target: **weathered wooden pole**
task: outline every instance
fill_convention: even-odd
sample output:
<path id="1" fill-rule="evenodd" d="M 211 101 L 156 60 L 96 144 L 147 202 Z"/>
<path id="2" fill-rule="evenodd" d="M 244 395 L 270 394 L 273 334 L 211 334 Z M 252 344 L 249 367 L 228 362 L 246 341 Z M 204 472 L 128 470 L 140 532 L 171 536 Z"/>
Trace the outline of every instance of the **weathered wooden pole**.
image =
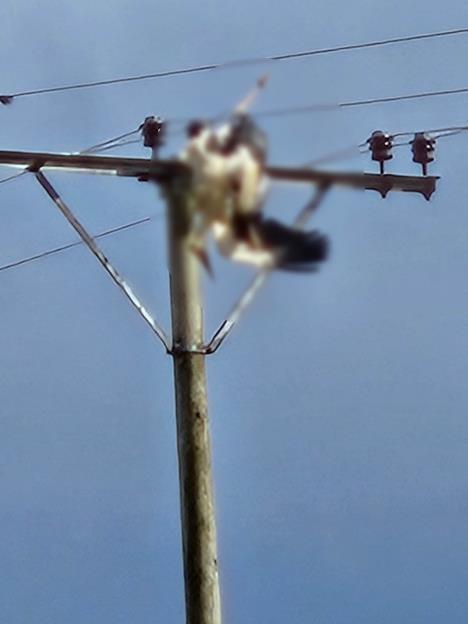
<path id="1" fill-rule="evenodd" d="M 169 261 L 173 347 L 172 351 L 174 372 L 182 531 L 187 624 L 221 624 L 221 618 L 215 517 L 205 367 L 205 354 L 198 352 L 203 344 L 203 308 L 200 284 L 200 262 L 189 246 L 191 210 L 190 176 L 181 174 L 173 177 L 165 186 L 167 206 Z"/>

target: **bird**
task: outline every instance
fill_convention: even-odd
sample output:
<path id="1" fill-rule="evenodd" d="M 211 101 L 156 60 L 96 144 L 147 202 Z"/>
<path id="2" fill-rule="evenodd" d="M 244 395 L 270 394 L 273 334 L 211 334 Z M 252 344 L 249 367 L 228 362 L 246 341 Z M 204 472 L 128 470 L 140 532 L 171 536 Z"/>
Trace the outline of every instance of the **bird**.
<path id="1" fill-rule="evenodd" d="M 268 147 L 266 134 L 245 111 L 234 113 L 230 120 L 215 128 L 201 120 L 193 120 L 187 127 L 187 144 L 179 158 L 191 168 L 194 209 L 190 246 L 211 275 L 211 264 L 206 249 L 205 237 L 211 232 L 221 254 L 236 262 L 245 263 L 258 268 L 279 269 L 298 272 L 313 271 L 328 257 L 329 245 L 327 237 L 315 230 L 305 232 L 265 216 L 263 212 L 268 186 L 266 171 Z"/>
<path id="2" fill-rule="evenodd" d="M 328 237 L 316 230 L 304 231 L 287 226 L 276 220 L 259 215 L 249 220 L 247 230 L 245 219 L 230 227 L 226 223 L 217 222 L 213 223 L 213 234 L 221 253 L 234 261 L 251 265 L 264 270 L 276 269 L 293 272 L 314 272 L 318 270 L 319 264 L 328 259 L 330 246 Z M 255 238 L 252 242 L 252 233 Z"/>

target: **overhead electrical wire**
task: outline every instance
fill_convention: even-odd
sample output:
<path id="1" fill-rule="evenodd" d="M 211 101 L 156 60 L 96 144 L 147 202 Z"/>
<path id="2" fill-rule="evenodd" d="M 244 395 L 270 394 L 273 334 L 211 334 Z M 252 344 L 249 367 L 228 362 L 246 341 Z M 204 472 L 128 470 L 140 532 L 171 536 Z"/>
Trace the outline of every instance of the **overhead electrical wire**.
<path id="1" fill-rule="evenodd" d="M 422 99 L 441 96 L 446 96 L 464 94 L 468 94 L 468 87 L 419 92 L 394 96 L 388 96 L 332 103 L 321 103 L 287 107 L 269 109 L 251 113 L 252 117 L 259 118 L 270 118 L 313 113 L 324 112 L 346 108 L 360 107 L 378 104 L 383 104 L 395 102 Z M 169 125 L 187 123 L 193 119 L 194 116 L 185 118 L 164 118 Z M 233 113 L 225 113 L 212 118 L 208 118 L 204 120 L 209 123 L 214 123 L 229 118 Z M 179 129 L 177 129 L 173 134 L 179 133 Z"/>
<path id="2" fill-rule="evenodd" d="M 0 95 L 0 103 L 7 105 L 17 98 L 89 88 L 105 86 L 167 77 L 243 67 L 308 57 L 373 48 L 384 46 L 458 35 L 468 33 L 468 28 L 460 28 L 450 30 L 419 34 L 392 38 L 355 44 L 346 44 L 337 46 L 294 52 L 285 53 L 262 57 L 257 57 L 176 69 L 96 81 L 91 81 L 53 87 L 20 91 L 10 94 Z"/>
<path id="3" fill-rule="evenodd" d="M 20 177 L 26 173 L 25 169 L 20 172 L 2 179 L 0 179 L 0 184 L 3 184 L 14 180 Z"/>
<path id="4" fill-rule="evenodd" d="M 3 271 L 14 268 L 51 255 L 64 251 L 83 244 L 81 240 L 74 242 L 51 249 L 13 262 L 0 266 L 0 271 Z M 151 221 L 152 217 L 146 217 L 105 231 L 92 237 L 98 239 L 139 225 Z"/>
<path id="5" fill-rule="evenodd" d="M 132 136 L 139 132 L 141 128 L 137 128 L 133 130 L 117 136 L 113 138 L 93 145 L 79 152 L 81 154 L 85 154 L 100 151 L 100 148 L 106 148 L 110 145 L 115 144 L 119 144 L 122 140 Z"/>
<path id="6" fill-rule="evenodd" d="M 439 128 L 429 129 L 421 131 L 427 133 L 443 133 L 455 131 L 458 132 L 468 131 L 468 125 L 460 125 L 458 126 L 452 126 Z M 392 137 L 408 136 L 412 135 L 416 133 L 415 131 L 399 131 L 401 132 L 391 133 Z"/>
<path id="7" fill-rule="evenodd" d="M 95 153 L 116 147 L 133 143 L 140 142 L 140 140 L 122 141 L 124 139 L 133 135 L 139 132 L 141 128 L 137 128 L 108 140 L 99 143 L 89 147 L 79 152 L 80 154 Z M 0 267 L 0 271 L 11 269 L 31 262 L 72 248 L 83 244 L 82 239 L 69 244 L 64 245 L 7 264 Z M 146 217 L 105 231 L 92 237 L 98 239 L 141 224 L 151 221 L 155 217 Z M 22 171 L 6 178 L 0 179 L 0 184 L 6 183 L 29 173 L 29 169 L 23 169 Z"/>
<path id="8" fill-rule="evenodd" d="M 284 116 L 292 114 L 298 114 L 342 107 L 346 107 L 420 98 L 461 93 L 468 93 L 468 88 L 450 90 L 425 92 L 415 94 L 346 102 L 332 105 L 314 105 L 270 110 L 257 112 L 254 117 L 265 117 Z M 133 144 L 139 143 L 140 139 L 124 141 L 122 140 L 136 134 L 141 131 L 140 127 L 107 140 L 93 145 L 77 153 L 90 154 L 102 152 Z M 345 157 L 351 152 L 366 145 L 366 143 L 356 146 L 352 146 L 310 162 L 307 166 L 312 166 L 328 162 L 337 158 Z M 451 127 L 426 130 L 425 132 L 432 132 L 463 131 L 468 130 L 468 126 L 451 126 Z M 23 175 L 26 171 L 24 171 L 0 180 L 0 184 L 9 182 Z M 415 134 L 412 130 L 403 132 L 392 133 L 393 137 Z M 180 124 L 190 120 L 179 119 L 175 120 L 167 119 L 167 123 L 172 125 L 174 123 Z M 221 118 L 217 117 L 216 122 Z"/>
<path id="9" fill-rule="evenodd" d="M 351 101 L 334 104 L 316 104 L 304 106 L 274 109 L 253 113 L 253 116 L 257 118 L 276 117 L 307 113 L 341 108 L 363 106 L 374 104 L 424 98 L 438 96 L 468 93 L 468 87 L 456 89 L 426 92 L 422 92 L 413 94 Z M 133 136 L 141 131 L 141 126 L 138 128 L 103 142 L 99 143 L 78 152 L 81 154 L 99 153 L 123 146 L 140 143 L 140 139 L 131 140 L 123 142 L 122 139 Z M 168 119 L 164 118 L 168 125 L 181 124 L 189 122 L 189 118 Z M 463 129 L 462 130 L 468 129 L 468 126 L 464 127 L 455 126 L 447 128 L 428 130 L 427 132 L 447 131 Z M 206 121 L 213 123 L 229 116 L 229 113 Z M 400 132 L 391 134 L 394 137 L 413 134 L 413 132 Z M 177 130 L 171 134 L 177 134 L 181 131 Z"/>
<path id="10" fill-rule="evenodd" d="M 396 96 L 383 97 L 364 100 L 359 100 L 340 103 L 337 106 L 341 108 L 350 107 L 371 105 L 374 104 L 408 100 L 420 99 L 424 98 L 460 94 L 468 93 L 468 87 L 462 87 L 460 88 L 448 89 L 415 93 Z"/>
<path id="11" fill-rule="evenodd" d="M 440 96 L 454 95 L 468 93 L 468 87 L 449 89 L 434 91 L 427 91 L 410 94 L 348 101 L 336 103 L 313 104 L 273 109 L 261 111 L 253 114 L 256 118 L 261 118 L 287 116 L 298 114 L 307 114 L 307 113 L 324 111 L 336 109 L 367 106 L 375 104 L 381 104 L 409 100 L 421 99 Z"/>
<path id="12" fill-rule="evenodd" d="M 98 148 L 84 152 L 80 152 L 80 154 L 99 154 L 107 151 L 126 146 L 136 144 L 141 144 L 141 139 L 135 139 L 133 140 L 121 141 L 108 145 Z"/>

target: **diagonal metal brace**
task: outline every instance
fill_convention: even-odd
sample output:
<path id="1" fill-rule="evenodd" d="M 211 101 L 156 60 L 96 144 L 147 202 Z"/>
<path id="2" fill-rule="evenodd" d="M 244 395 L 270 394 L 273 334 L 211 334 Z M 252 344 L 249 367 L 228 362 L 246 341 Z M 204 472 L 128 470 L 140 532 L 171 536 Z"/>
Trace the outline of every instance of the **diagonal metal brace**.
<path id="1" fill-rule="evenodd" d="M 138 312 L 163 344 L 167 352 L 170 353 L 171 349 L 170 341 L 165 332 L 140 301 L 131 288 L 114 267 L 92 237 L 61 198 L 55 189 L 41 171 L 33 171 L 37 180 L 69 223 L 75 230 L 85 244 L 90 250 L 113 280 L 116 285 L 120 288 L 132 305 Z"/>
<path id="2" fill-rule="evenodd" d="M 220 325 L 209 342 L 204 348 L 203 353 L 208 354 L 215 353 L 232 330 L 248 306 L 250 305 L 266 282 L 275 266 L 274 262 L 268 267 L 261 270 L 257 273 L 250 284 L 242 294 L 235 304 L 227 318 Z M 331 184 L 327 182 L 323 182 L 318 187 L 315 193 L 311 199 L 304 207 L 297 216 L 294 222 L 294 226 L 298 229 L 303 229 L 312 215 L 316 212 Z"/>

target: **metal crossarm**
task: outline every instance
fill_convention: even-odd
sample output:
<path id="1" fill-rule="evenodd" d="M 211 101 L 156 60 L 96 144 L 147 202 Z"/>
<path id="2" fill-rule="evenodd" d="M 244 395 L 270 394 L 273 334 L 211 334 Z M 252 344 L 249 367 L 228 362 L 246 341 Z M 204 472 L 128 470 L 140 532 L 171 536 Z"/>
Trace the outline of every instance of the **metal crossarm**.
<path id="1" fill-rule="evenodd" d="M 146 180 L 151 179 L 165 181 L 187 169 L 181 162 L 168 160 L 164 161 L 154 161 L 146 159 L 121 157 L 99 156 L 88 154 L 63 154 L 32 152 L 10 151 L 0 151 L 0 164 L 24 167 L 34 171 L 59 169 L 63 170 L 141 178 Z"/>
<path id="2" fill-rule="evenodd" d="M 43 153 L 10 151 L 0 151 L 0 164 L 24 167 L 34 171 L 56 169 L 132 177 L 143 181 L 150 180 L 164 182 L 179 174 L 186 172 L 185 164 L 175 160 L 155 160 L 135 158 L 88 155 Z M 358 189 L 378 191 L 384 198 L 390 191 L 398 191 L 420 193 L 428 200 L 436 189 L 437 176 L 414 176 L 352 172 L 329 172 L 306 168 L 270 166 L 266 168 L 266 175 L 275 180 L 303 183 L 312 183 L 322 186 L 338 185 Z"/>
<path id="3" fill-rule="evenodd" d="M 308 168 L 268 167 L 267 172 L 272 179 L 299 182 L 310 182 L 319 184 L 344 186 L 358 189 L 378 191 L 384 197 L 391 191 L 397 191 L 421 193 L 428 201 L 436 188 L 437 176 L 412 176 L 387 174 L 332 172 L 321 171 Z"/>

